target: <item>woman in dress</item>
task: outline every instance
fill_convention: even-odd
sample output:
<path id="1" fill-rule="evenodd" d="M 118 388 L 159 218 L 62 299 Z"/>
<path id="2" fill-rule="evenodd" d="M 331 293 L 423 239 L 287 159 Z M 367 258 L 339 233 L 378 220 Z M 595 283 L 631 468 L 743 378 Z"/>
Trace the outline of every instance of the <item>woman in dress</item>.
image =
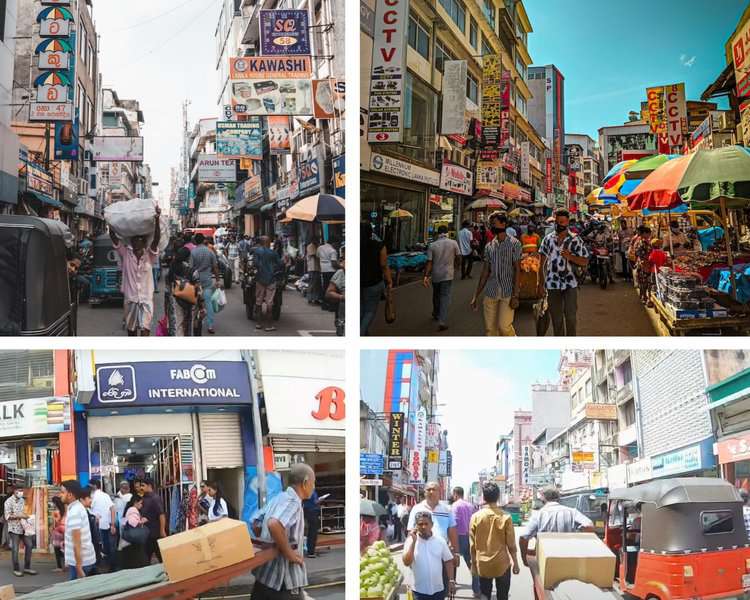
<path id="1" fill-rule="evenodd" d="M 649 295 L 651 284 L 651 266 L 649 260 L 649 256 L 652 250 L 651 243 L 651 229 L 645 225 L 638 228 L 638 235 L 634 237 L 631 243 L 631 249 L 630 254 L 634 257 L 636 268 L 637 280 L 641 302 L 647 306 L 651 306 Z"/>
<path id="2" fill-rule="evenodd" d="M 55 507 L 52 513 L 53 525 L 51 533 L 51 540 L 55 555 L 56 567 L 52 572 L 63 572 L 65 567 L 64 560 L 65 515 L 65 505 L 59 496 L 52 496 L 52 502 Z"/>

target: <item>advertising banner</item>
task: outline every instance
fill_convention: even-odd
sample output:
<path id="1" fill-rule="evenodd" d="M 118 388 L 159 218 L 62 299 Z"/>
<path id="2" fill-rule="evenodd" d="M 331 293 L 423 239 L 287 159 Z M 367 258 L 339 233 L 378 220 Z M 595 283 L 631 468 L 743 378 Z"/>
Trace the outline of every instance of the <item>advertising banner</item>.
<path id="1" fill-rule="evenodd" d="M 307 55 L 311 54 L 309 35 L 309 18 L 307 10 L 272 10 L 260 9 L 259 14 L 260 42 L 261 54 L 265 56 L 274 55 Z"/>
<path id="2" fill-rule="evenodd" d="M 438 465 L 439 463 L 438 472 L 438 476 L 444 477 L 448 475 L 448 452 L 445 450 L 441 450 L 439 453 L 439 458 Z"/>
<path id="3" fill-rule="evenodd" d="M 314 117 L 320 119 L 331 119 L 342 112 L 345 101 L 344 88 L 344 83 L 330 78 L 326 79 L 316 80 L 312 81 Z"/>
<path id="4" fill-rule="evenodd" d="M 500 89 L 500 105 L 501 109 L 500 130 L 499 148 L 503 149 L 508 147 L 510 140 L 510 100 L 511 78 L 511 74 L 509 70 L 503 70 L 501 78 Z"/>
<path id="5" fill-rule="evenodd" d="M 530 163 L 530 141 L 521 142 L 520 169 L 520 175 L 522 183 L 529 185 L 531 184 Z"/>
<path id="6" fill-rule="evenodd" d="M 750 99 L 741 103 L 739 108 L 740 112 L 740 125 L 743 138 L 743 142 L 746 147 L 750 147 Z"/>
<path id="7" fill-rule="evenodd" d="M 259 176 L 253 175 L 246 180 L 243 184 L 243 189 L 245 202 L 249 203 L 257 199 L 262 195 L 262 189 L 261 180 Z"/>
<path id="8" fill-rule="evenodd" d="M 368 143 L 390 143 L 402 141 L 404 89 L 406 74 L 406 36 L 408 28 L 408 0 L 376 0 L 375 17 L 375 34 L 373 40 L 369 108 L 369 120 Z"/>
<path id="9" fill-rule="evenodd" d="M 343 198 L 345 197 L 345 155 L 341 155 L 332 159 L 332 164 L 334 179 L 334 194 Z"/>
<path id="10" fill-rule="evenodd" d="M 29 121 L 72 121 L 73 117 L 73 106 L 72 102 L 62 103 L 36 102 L 30 102 Z"/>
<path id="11" fill-rule="evenodd" d="M 93 161 L 120 162 L 142 162 L 144 159 L 144 137 L 121 137 L 107 136 L 105 137 L 94 137 L 93 144 Z"/>
<path id="12" fill-rule="evenodd" d="M 430 185 L 437 187 L 440 185 L 440 174 L 436 171 L 408 163 L 407 162 L 377 153 L 373 153 L 371 157 L 371 170 L 385 174 Z"/>
<path id="13" fill-rule="evenodd" d="M 739 99 L 750 98 L 750 20 L 747 20 L 732 41 L 732 49 L 734 69 L 736 80 L 736 86 L 737 96 Z"/>
<path id="14" fill-rule="evenodd" d="M 55 131 L 54 156 L 56 160 L 77 160 L 79 153 L 79 121 L 77 118 L 73 121 L 69 122 L 55 122 Z"/>
<path id="15" fill-rule="evenodd" d="M 71 31 L 71 21 L 60 19 L 42 19 L 40 22 L 40 36 L 45 37 L 66 37 L 70 35 Z"/>
<path id="16" fill-rule="evenodd" d="M 244 121 L 219 121 L 216 125 L 216 142 L 217 156 L 221 158 L 231 158 L 235 159 L 246 158 L 261 160 L 263 155 L 263 139 L 262 124 L 259 117 L 251 117 Z"/>
<path id="17" fill-rule="evenodd" d="M 69 41 L 63 38 L 45 38 L 36 47 L 35 52 L 38 56 L 38 63 L 39 69 L 47 69 L 51 70 L 62 69 L 68 69 L 71 65 L 71 57 L 73 50 Z"/>
<path id="18" fill-rule="evenodd" d="M 312 99 L 311 64 L 309 56 L 299 57 L 248 57 L 230 58 L 230 77 L 233 111 L 238 114 L 253 115 L 313 115 Z"/>
<path id="19" fill-rule="evenodd" d="M 271 154 L 284 154 L 290 152 L 291 144 L 291 125 L 289 116 L 269 116 L 267 119 L 270 150 Z"/>
<path id="20" fill-rule="evenodd" d="M 702 468 L 702 458 L 701 445 L 699 444 L 680 450 L 652 458 L 651 465 L 653 477 L 660 477 L 696 471 Z"/>
<path id="21" fill-rule="evenodd" d="M 403 446 L 402 448 L 403 437 L 404 413 L 390 413 L 390 420 L 389 441 L 388 454 L 389 458 L 388 465 L 389 470 L 400 470 L 402 466 L 403 456 Z"/>
<path id="22" fill-rule="evenodd" d="M 439 454 L 438 450 L 427 450 L 427 481 L 436 481 L 439 476 Z"/>
<path id="23" fill-rule="evenodd" d="M 422 405 L 416 410 L 415 431 L 415 448 L 421 451 L 423 456 L 426 450 L 427 416 L 426 410 Z"/>
<path id="24" fill-rule="evenodd" d="M 71 430 L 70 398 L 62 397 L 46 397 L 22 400 L 13 400 L 0 403 L 0 438 L 20 437 L 30 435 L 65 432 Z"/>
<path id="25" fill-rule="evenodd" d="M 299 190 L 301 193 L 321 187 L 320 186 L 319 167 L 317 159 L 312 159 L 310 160 L 301 162 L 299 169 Z"/>
<path id="26" fill-rule="evenodd" d="M 455 164 L 444 162 L 442 166 L 440 182 L 440 188 L 452 192 L 463 195 L 472 195 L 473 191 L 473 175 L 471 171 Z"/>
<path id="27" fill-rule="evenodd" d="M 384 457 L 379 454 L 368 453 L 360 452 L 360 475 L 382 475 L 384 471 Z"/>
<path id="28" fill-rule="evenodd" d="M 646 88 L 647 96 L 647 116 L 650 129 L 653 134 L 662 134 L 666 133 L 666 123 L 664 97 L 665 99 L 664 86 Z"/>
<path id="29" fill-rule="evenodd" d="M 552 193 L 552 160 L 549 156 L 545 160 L 545 193 Z"/>
<path id="30" fill-rule="evenodd" d="M 216 154 L 199 154 L 198 163 L 198 181 L 203 182 L 215 183 L 222 182 L 236 182 L 236 161 L 232 159 L 219 158 Z"/>
<path id="31" fill-rule="evenodd" d="M 413 485 L 419 485 L 424 484 L 424 452 L 417 449 L 412 449 L 410 453 L 409 468 L 408 470 L 409 474 L 409 483 Z"/>
<path id="32" fill-rule="evenodd" d="M 96 391 L 89 406 L 93 408 L 111 407 L 117 405 L 142 406 L 156 405 L 233 404 L 249 404 L 253 399 L 246 365 L 240 361 L 209 361 L 203 362 L 181 361 L 165 362 L 138 362 L 122 364 L 99 364 L 96 368 Z"/>
<path id="33" fill-rule="evenodd" d="M 739 434 L 737 436 L 719 441 L 717 445 L 719 463 L 724 464 L 747 460 L 750 459 L 750 434 Z"/>
<path id="34" fill-rule="evenodd" d="M 437 423 L 428 423 L 427 427 L 427 431 L 426 440 L 427 448 L 432 449 L 439 447 L 439 427 Z"/>
<path id="35" fill-rule="evenodd" d="M 48 196 L 52 197 L 54 192 L 53 180 L 52 175 L 38 167 L 30 163 L 26 164 L 26 179 L 27 189 L 38 192 Z"/>
<path id="36" fill-rule="evenodd" d="M 672 153 L 681 153 L 683 148 L 684 139 L 683 135 L 687 130 L 687 114 L 684 83 L 670 85 L 665 87 L 666 132 L 660 136 L 660 143 L 666 138 L 669 148 Z"/>
<path id="37" fill-rule="evenodd" d="M 481 115 L 483 144 L 485 148 L 497 148 L 499 143 L 501 120 L 501 74 L 502 64 L 500 55 L 485 55 L 481 58 L 483 62 L 482 85 L 482 96 Z"/>
<path id="38" fill-rule="evenodd" d="M 501 186 L 502 180 L 501 172 L 502 168 L 502 163 L 498 161 L 478 161 L 476 167 L 476 185 L 477 189 L 483 189 L 496 190 Z"/>
<path id="39" fill-rule="evenodd" d="M 461 60 L 445 60 L 444 65 L 444 70 L 442 82 L 442 105 L 441 134 L 446 135 L 455 134 L 466 135 L 466 125 L 464 114 L 466 103 L 467 61 Z"/>

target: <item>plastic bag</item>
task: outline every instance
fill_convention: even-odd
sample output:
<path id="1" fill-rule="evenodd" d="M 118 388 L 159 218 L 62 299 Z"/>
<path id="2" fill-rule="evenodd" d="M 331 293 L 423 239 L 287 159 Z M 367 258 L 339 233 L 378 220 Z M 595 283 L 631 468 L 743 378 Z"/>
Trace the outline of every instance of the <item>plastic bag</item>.
<path id="1" fill-rule="evenodd" d="M 156 330 L 155 335 L 160 337 L 169 336 L 168 327 L 168 318 L 165 314 L 158 322 Z"/>
<path id="2" fill-rule="evenodd" d="M 226 305 L 226 295 L 223 289 L 216 288 L 211 296 L 211 300 L 213 308 L 214 313 L 218 313 L 222 311 Z"/>
<path id="3" fill-rule="evenodd" d="M 127 245 L 131 244 L 130 238 L 134 236 L 143 235 L 147 236 L 147 248 L 151 245 L 153 239 L 155 210 L 156 204 L 152 199 L 135 199 L 133 200 L 116 202 L 104 208 L 104 218 L 120 239 Z M 158 247 L 159 254 L 164 251 L 169 242 L 169 220 L 166 214 L 162 213 L 160 217 L 160 241 Z"/>

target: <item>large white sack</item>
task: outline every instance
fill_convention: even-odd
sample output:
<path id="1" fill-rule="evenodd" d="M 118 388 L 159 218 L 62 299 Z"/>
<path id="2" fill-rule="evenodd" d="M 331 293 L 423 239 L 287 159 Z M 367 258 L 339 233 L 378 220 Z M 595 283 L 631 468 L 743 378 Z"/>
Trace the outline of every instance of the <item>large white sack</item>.
<path id="1" fill-rule="evenodd" d="M 129 238 L 140 235 L 149 235 L 153 233 L 154 229 L 155 203 L 150 199 L 136 199 L 112 203 L 104 209 L 104 219 L 120 238 Z"/>

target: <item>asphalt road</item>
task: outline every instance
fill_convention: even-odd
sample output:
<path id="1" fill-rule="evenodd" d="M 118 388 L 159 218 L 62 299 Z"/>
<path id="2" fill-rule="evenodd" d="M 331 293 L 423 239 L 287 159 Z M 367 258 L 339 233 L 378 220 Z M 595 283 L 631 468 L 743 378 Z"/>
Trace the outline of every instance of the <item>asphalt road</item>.
<path id="1" fill-rule="evenodd" d="M 303 296 L 295 289 L 288 286 L 283 295 L 282 312 L 280 320 L 274 324 L 278 329 L 271 333 L 255 330 L 255 322 L 246 318 L 241 289 L 236 283 L 227 292 L 227 306 L 215 319 L 216 336 L 335 336 L 334 313 L 322 311 L 318 305 L 309 305 Z M 124 336 L 122 303 L 112 302 L 93 308 L 87 304 L 78 307 L 78 336 Z M 159 284 L 159 292 L 154 295 L 155 309 L 155 322 L 163 316 L 163 279 Z M 208 335 L 206 331 L 204 326 L 204 335 Z"/>
<path id="2" fill-rule="evenodd" d="M 420 280 L 402 285 L 394 289 L 396 321 L 388 326 L 384 319 L 384 302 L 379 307 L 378 314 L 370 329 L 370 335 L 381 336 L 432 336 L 439 335 L 462 336 L 484 336 L 484 330 L 481 303 L 477 312 L 471 310 L 470 303 L 479 275 L 479 269 L 474 269 L 473 279 L 454 280 L 448 319 L 448 329 L 443 332 L 437 332 L 437 323 L 432 320 L 432 288 L 424 288 Z M 578 310 L 578 336 L 653 336 L 657 335 L 648 312 L 641 303 L 631 282 L 619 279 L 605 290 L 586 282 L 579 291 Z M 518 336 L 536 336 L 536 327 L 531 304 L 522 304 L 516 312 L 514 327 Z M 552 336 L 551 325 L 546 335 Z"/>

